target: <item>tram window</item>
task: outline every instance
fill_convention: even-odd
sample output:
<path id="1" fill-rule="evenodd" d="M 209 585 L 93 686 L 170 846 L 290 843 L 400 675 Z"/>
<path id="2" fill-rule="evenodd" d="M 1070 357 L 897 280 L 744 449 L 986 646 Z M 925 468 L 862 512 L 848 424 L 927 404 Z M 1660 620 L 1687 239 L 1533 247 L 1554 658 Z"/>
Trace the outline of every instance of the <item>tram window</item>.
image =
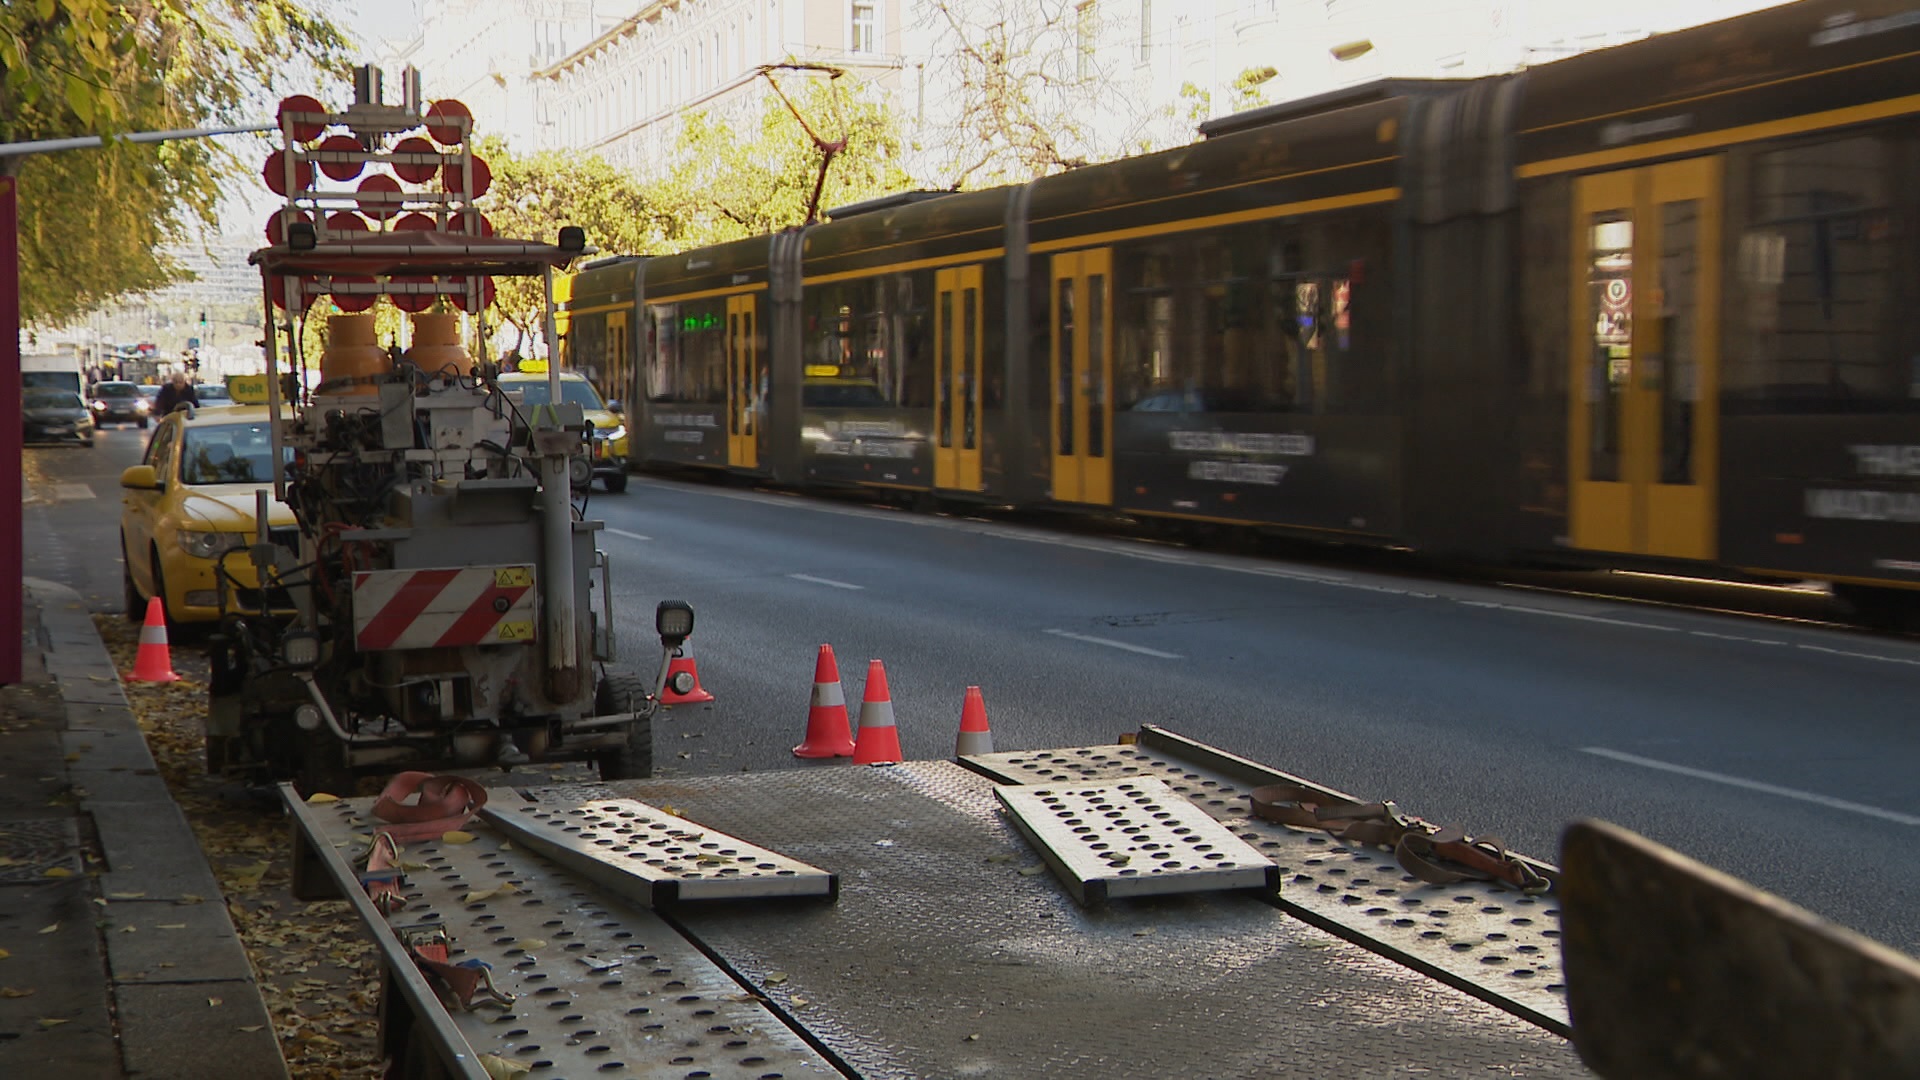
<path id="1" fill-rule="evenodd" d="M 931 297 L 931 273 L 885 275 L 860 281 L 836 283 L 807 291 L 803 356 L 811 380 L 832 379 L 865 388 L 857 394 L 829 395 L 846 404 L 930 408 L 933 404 L 933 322 L 927 299 Z"/>
<path id="2" fill-rule="evenodd" d="M 1147 403 L 1164 403 L 1176 385 L 1175 299 L 1171 269 L 1177 258 L 1175 241 L 1123 246 L 1115 255 L 1116 300 L 1113 316 L 1115 336 L 1115 407 L 1121 409 L 1143 409 Z"/>
<path id="3" fill-rule="evenodd" d="M 1728 408 L 1739 412 L 1920 411 L 1920 331 L 1907 314 L 1920 304 L 1920 285 L 1905 254 L 1913 250 L 1911 192 L 1920 181 L 1913 126 L 1889 127 L 1880 132 L 1813 142 L 1753 154 L 1748 162 L 1752 199 L 1747 226 L 1739 233 L 1734 256 L 1735 290 L 1744 300 L 1733 308 L 1740 324 L 1730 336 L 1744 346 L 1729 350 L 1725 381 Z"/>

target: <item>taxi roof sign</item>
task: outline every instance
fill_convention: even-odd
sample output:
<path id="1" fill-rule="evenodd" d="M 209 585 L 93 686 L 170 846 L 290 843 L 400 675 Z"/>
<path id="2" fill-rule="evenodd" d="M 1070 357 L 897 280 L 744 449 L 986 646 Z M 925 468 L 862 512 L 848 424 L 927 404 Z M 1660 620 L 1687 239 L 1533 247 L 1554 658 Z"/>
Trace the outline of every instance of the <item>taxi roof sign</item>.
<path id="1" fill-rule="evenodd" d="M 225 381 L 230 396 L 236 404 L 259 405 L 269 404 L 269 388 L 266 374 L 254 374 L 252 375 L 227 375 Z"/>

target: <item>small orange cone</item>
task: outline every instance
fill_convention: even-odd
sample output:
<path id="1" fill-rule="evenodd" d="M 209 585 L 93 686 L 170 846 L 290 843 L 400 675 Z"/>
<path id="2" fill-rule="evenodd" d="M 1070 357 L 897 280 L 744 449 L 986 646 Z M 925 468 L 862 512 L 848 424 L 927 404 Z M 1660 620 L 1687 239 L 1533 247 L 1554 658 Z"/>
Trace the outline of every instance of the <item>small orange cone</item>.
<path id="1" fill-rule="evenodd" d="M 715 700 L 713 695 L 701 687 L 690 642 L 684 642 L 676 649 L 669 666 L 667 681 L 661 696 L 661 704 L 668 705 L 707 703 Z M 684 680 L 679 677 L 684 671 L 689 677 Z M 682 685 L 689 689 L 681 689 Z"/>
<path id="2" fill-rule="evenodd" d="M 172 670 L 163 603 L 158 596 L 150 598 L 144 624 L 140 633 L 136 663 L 131 677 L 132 681 L 155 682 L 167 682 L 178 681 L 182 678 Z"/>
<path id="3" fill-rule="evenodd" d="M 881 660 L 871 660 L 859 717 L 859 729 L 853 753 L 853 764 L 898 764 L 902 758 L 886 675 Z"/>
<path id="4" fill-rule="evenodd" d="M 803 758 L 849 757 L 855 752 L 855 746 L 835 658 L 830 644 L 821 644 L 818 654 L 806 735 L 802 744 L 793 749 L 794 755 Z"/>
<path id="5" fill-rule="evenodd" d="M 968 686 L 965 692 L 960 727 L 956 742 L 956 756 L 967 756 L 993 753 L 993 741 L 980 688 L 976 686 Z"/>

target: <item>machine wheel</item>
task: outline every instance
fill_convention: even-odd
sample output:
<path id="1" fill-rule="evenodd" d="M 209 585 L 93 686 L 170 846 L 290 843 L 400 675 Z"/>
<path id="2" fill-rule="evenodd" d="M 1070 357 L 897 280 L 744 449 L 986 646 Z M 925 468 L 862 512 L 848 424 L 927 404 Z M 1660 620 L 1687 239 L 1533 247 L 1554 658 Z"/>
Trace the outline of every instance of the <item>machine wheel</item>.
<path id="1" fill-rule="evenodd" d="M 603 752 L 597 760 L 598 770 L 603 780 L 640 779 L 653 775 L 653 756 L 651 716 L 634 722 L 627 728 L 626 749 Z M 608 669 L 595 689 L 595 715 L 635 711 L 643 706 L 651 689 L 644 679 L 630 671 Z"/>
<path id="2" fill-rule="evenodd" d="M 623 493 L 628 487 L 628 476 L 625 470 L 621 472 L 607 475 L 603 478 L 606 491 L 610 493 Z"/>

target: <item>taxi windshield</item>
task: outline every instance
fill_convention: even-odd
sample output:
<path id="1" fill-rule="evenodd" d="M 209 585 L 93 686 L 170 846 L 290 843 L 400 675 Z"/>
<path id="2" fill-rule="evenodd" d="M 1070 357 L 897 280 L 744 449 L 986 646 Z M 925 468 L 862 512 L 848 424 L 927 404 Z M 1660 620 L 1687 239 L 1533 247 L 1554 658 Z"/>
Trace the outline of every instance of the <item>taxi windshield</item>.
<path id="1" fill-rule="evenodd" d="M 203 485 L 251 483 L 264 484 L 273 482 L 272 460 L 269 423 L 256 423 L 191 426 L 182 431 L 180 448 L 181 478 L 186 484 Z M 291 460 L 291 448 L 283 448 L 283 460 Z"/>
<path id="2" fill-rule="evenodd" d="M 604 404 L 591 384 L 583 380 L 561 380 L 563 403 L 575 404 L 587 410 L 605 410 Z M 543 379 L 503 383 L 504 390 L 522 392 L 524 405 L 531 406 L 548 404 L 550 400 L 548 383 Z"/>

